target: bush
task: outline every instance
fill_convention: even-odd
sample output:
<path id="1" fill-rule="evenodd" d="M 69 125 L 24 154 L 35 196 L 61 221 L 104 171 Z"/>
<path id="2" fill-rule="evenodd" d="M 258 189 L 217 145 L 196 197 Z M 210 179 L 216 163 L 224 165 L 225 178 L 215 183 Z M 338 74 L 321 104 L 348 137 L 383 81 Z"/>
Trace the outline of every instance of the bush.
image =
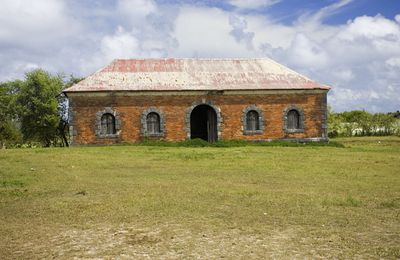
<path id="1" fill-rule="evenodd" d="M 17 144 L 22 142 L 22 135 L 15 124 L 15 123 L 10 120 L 7 120 L 0 122 L 0 148 L 6 148 L 11 146 L 11 147 Z"/>
<path id="2" fill-rule="evenodd" d="M 366 111 L 357 110 L 338 113 L 333 112 L 329 107 L 328 112 L 328 136 L 331 138 L 343 136 L 349 137 L 354 136 L 377 136 L 400 135 L 400 125 L 398 116 L 400 112 L 390 113 L 370 113 Z"/>

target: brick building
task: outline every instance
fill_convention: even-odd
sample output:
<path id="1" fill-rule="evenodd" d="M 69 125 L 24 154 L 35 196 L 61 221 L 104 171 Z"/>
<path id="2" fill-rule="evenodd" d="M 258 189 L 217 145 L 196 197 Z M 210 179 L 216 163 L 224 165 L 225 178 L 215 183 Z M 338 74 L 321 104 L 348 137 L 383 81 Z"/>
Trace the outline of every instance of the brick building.
<path id="1" fill-rule="evenodd" d="M 115 60 L 109 65 L 75 85 L 65 90 L 70 102 L 72 144 L 109 144 L 123 142 L 136 142 L 145 138 L 177 141 L 194 138 L 201 138 L 209 141 L 237 139 L 252 140 L 290 139 L 313 140 L 327 140 L 327 94 L 329 87 L 317 83 L 269 59 L 130 59 L 128 60 Z"/>

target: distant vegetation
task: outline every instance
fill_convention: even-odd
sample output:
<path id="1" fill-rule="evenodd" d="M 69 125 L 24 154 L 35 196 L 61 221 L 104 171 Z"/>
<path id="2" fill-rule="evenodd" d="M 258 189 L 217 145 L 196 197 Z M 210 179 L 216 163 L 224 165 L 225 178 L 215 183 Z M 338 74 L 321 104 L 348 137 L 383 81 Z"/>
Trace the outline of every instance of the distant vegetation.
<path id="1" fill-rule="evenodd" d="M 400 111 L 388 113 L 372 113 L 361 110 L 356 110 L 347 112 L 336 113 L 329 109 L 328 120 L 328 133 L 329 137 L 341 137 L 364 136 L 377 136 L 400 135 Z"/>

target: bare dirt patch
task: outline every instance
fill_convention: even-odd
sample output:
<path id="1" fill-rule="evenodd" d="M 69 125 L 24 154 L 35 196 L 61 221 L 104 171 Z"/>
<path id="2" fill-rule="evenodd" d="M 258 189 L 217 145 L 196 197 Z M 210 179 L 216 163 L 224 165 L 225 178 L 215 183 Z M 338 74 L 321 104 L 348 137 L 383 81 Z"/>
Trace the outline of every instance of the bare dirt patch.
<path id="1" fill-rule="evenodd" d="M 45 241 L 27 243 L 23 244 L 18 252 L 14 251 L 16 257 L 27 258 L 31 257 L 44 258 L 87 259 L 112 259 L 116 258 L 127 259 L 172 259 L 191 258 L 198 259 L 247 257 L 252 258 L 262 258 L 267 256 L 271 258 L 280 258 L 298 256 L 303 256 L 300 247 L 296 250 L 291 244 L 298 234 L 292 229 L 274 231 L 267 233 L 252 233 L 238 229 L 229 229 L 225 231 L 214 231 L 210 230 L 198 231 L 189 230 L 177 225 L 165 225 L 153 230 L 149 229 L 123 225 L 118 227 L 101 226 L 89 229 L 72 229 L 64 231 L 51 237 Z"/>
<path id="2" fill-rule="evenodd" d="M 354 247 L 355 239 L 347 234 L 336 234 L 329 231 L 322 233 L 316 230 L 306 230 L 301 227 L 293 227 L 257 230 L 245 230 L 238 228 L 228 228 L 224 230 L 193 230 L 177 225 L 163 225 L 152 228 L 145 228 L 132 225 L 121 225 L 117 227 L 107 226 L 99 226 L 88 229 L 73 229 L 65 230 L 54 235 L 45 240 L 26 243 L 20 246 L 18 251 L 14 251 L 13 257 L 22 258 L 93 259 L 180 259 L 184 258 L 195 259 L 211 259 L 220 258 L 235 259 L 239 258 L 260 259 L 319 259 L 348 257 L 357 258 L 374 258 L 378 256 L 385 258 L 390 258 L 398 255 L 399 248 L 394 241 L 390 242 L 396 234 L 387 234 L 388 243 L 386 248 L 372 247 L 365 251 L 364 245 L 360 245 L 360 250 L 351 251 L 350 247 Z M 345 248 L 342 244 L 348 244 L 350 248 Z M 368 235 L 360 232 L 359 237 Z"/>

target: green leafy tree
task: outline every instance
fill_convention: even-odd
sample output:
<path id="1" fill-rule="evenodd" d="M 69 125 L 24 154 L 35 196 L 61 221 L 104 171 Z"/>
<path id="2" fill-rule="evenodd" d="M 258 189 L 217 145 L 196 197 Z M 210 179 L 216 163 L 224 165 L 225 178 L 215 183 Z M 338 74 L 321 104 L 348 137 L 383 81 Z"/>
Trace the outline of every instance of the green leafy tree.
<path id="1" fill-rule="evenodd" d="M 395 132 L 396 121 L 397 121 L 395 117 L 388 113 L 384 115 L 382 125 L 385 131 L 385 134 L 388 135 L 394 134 Z"/>
<path id="2" fill-rule="evenodd" d="M 328 136 L 332 138 L 332 137 L 336 137 L 340 135 L 343 131 L 343 126 L 342 122 L 343 120 L 340 113 L 335 113 L 329 105 L 328 108 Z"/>
<path id="3" fill-rule="evenodd" d="M 0 84 L 0 147 L 5 147 L 7 143 L 17 143 L 22 141 L 22 136 L 19 130 L 17 118 L 17 113 L 15 109 L 15 99 L 17 94 L 23 83 L 21 80 L 17 80 Z"/>
<path id="4" fill-rule="evenodd" d="M 366 111 L 358 110 L 342 112 L 343 113 L 335 113 L 330 109 L 328 109 L 329 137 L 344 136 L 351 136 L 355 134 L 363 136 L 370 135 L 389 135 L 400 134 L 400 120 L 396 117 L 400 114 L 398 112 L 390 113 L 377 113 L 373 114 Z"/>
<path id="5" fill-rule="evenodd" d="M 384 122 L 385 118 L 384 120 L 385 114 L 383 113 L 377 113 L 373 115 L 373 120 L 372 128 L 375 135 L 383 135 L 384 133 L 384 127 L 383 129 Z"/>
<path id="6" fill-rule="evenodd" d="M 356 123 L 356 119 L 351 111 L 350 112 L 346 111 L 344 113 L 343 111 L 340 115 L 343 121 L 343 126 L 344 130 L 343 135 L 348 136 L 352 136 L 355 131 L 357 127 Z"/>
<path id="7" fill-rule="evenodd" d="M 21 131 L 25 141 L 30 140 L 36 140 L 41 142 L 47 147 L 57 142 L 58 134 L 58 129 L 60 122 L 60 117 L 58 108 L 59 102 L 58 98 L 63 88 L 63 81 L 61 76 L 53 76 L 41 69 L 37 69 L 26 74 L 26 79 L 19 92 L 16 101 L 21 127 Z"/>
<path id="8" fill-rule="evenodd" d="M 354 110 L 356 111 L 351 111 L 353 119 L 357 126 L 358 132 L 358 134 L 363 136 L 372 134 L 371 133 L 372 123 L 372 114 L 369 113 L 369 112 L 362 110 Z"/>

